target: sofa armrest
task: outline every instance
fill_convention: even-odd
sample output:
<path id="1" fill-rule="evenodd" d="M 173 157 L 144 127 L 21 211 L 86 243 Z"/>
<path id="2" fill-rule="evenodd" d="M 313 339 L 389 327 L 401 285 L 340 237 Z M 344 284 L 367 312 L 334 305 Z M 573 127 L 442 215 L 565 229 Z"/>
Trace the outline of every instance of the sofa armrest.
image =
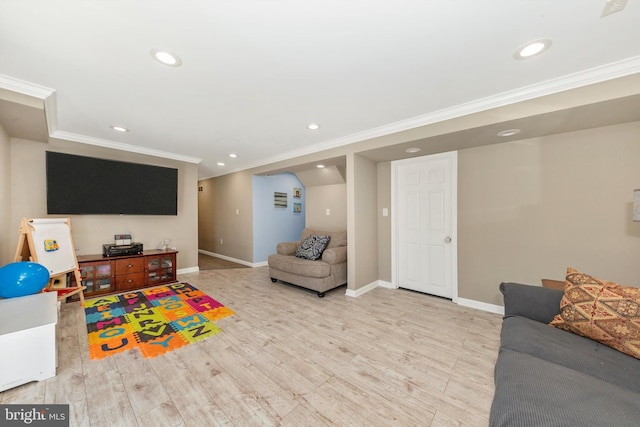
<path id="1" fill-rule="evenodd" d="M 282 255 L 295 255 L 297 249 L 300 244 L 300 242 L 282 242 L 277 244 L 276 249 L 277 254 Z"/>
<path id="2" fill-rule="evenodd" d="M 504 296 L 505 317 L 510 316 L 521 316 L 544 323 L 550 323 L 554 316 L 560 313 L 560 301 L 564 293 L 562 290 L 553 289 L 535 286 L 513 283 L 500 283 L 500 290 Z"/>
<path id="3" fill-rule="evenodd" d="M 347 246 L 342 246 L 326 249 L 323 253 L 321 259 L 325 262 L 329 264 L 340 264 L 346 262 L 347 258 Z"/>

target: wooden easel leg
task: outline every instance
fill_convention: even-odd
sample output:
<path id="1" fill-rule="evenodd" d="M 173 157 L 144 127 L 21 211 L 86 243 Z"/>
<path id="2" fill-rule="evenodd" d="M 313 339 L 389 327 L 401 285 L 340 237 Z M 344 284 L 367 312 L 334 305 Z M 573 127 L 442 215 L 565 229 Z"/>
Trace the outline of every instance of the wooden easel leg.
<path id="1" fill-rule="evenodd" d="M 27 234 L 21 233 L 18 239 L 17 247 L 14 259 L 15 262 L 27 261 L 31 261 L 31 255 L 27 239 Z"/>
<path id="2" fill-rule="evenodd" d="M 35 221 L 22 218 L 19 228 L 20 234 L 14 259 L 16 262 L 27 261 L 38 262 L 36 249 L 32 233 L 33 229 L 28 222 Z M 73 270 L 70 269 L 51 277 L 49 282 L 43 291 L 57 292 L 58 296 L 58 301 L 62 301 L 72 295 L 79 294 L 79 299 L 84 307 L 84 297 L 83 292 L 86 288 L 82 283 L 82 278 L 73 247 L 73 242 L 70 238 L 71 253 L 75 263 L 75 268 L 74 272 L 76 281 L 76 287 L 68 287 L 68 283 L 63 292 L 62 288 L 57 289 L 53 287 L 55 278 L 68 273 Z M 69 229 L 69 235 L 71 231 L 70 220 L 67 218 L 66 223 Z"/>
<path id="3" fill-rule="evenodd" d="M 82 277 L 81 273 L 80 268 L 76 268 L 74 272 L 76 283 L 80 288 L 79 296 L 81 304 L 84 308 L 84 297 L 83 292 L 85 288 L 87 287 L 82 285 Z"/>
<path id="4" fill-rule="evenodd" d="M 77 294 L 83 307 L 85 301 L 83 291 L 87 288 L 81 284 L 82 277 L 79 269 L 74 271 L 76 282 L 76 286 L 70 287 L 68 283 L 65 283 L 65 286 L 61 287 L 55 287 L 54 284 L 57 278 L 63 275 L 57 276 L 51 277 L 50 281 L 44 291 L 51 292 L 58 292 L 58 301 L 62 301 L 67 299 L 67 298 Z M 65 272 L 64 276 L 66 276 Z"/>

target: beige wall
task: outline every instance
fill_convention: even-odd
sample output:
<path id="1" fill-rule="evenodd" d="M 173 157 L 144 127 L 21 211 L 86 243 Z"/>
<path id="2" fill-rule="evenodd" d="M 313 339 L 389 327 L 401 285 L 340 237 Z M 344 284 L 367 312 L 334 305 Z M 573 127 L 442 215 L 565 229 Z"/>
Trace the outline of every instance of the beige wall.
<path id="1" fill-rule="evenodd" d="M 178 216 L 98 215 L 70 215 L 74 242 L 78 254 L 92 254 L 101 253 L 103 243 L 113 242 L 113 235 L 119 233 L 131 233 L 135 241 L 143 242 L 145 249 L 156 249 L 161 239 L 171 239 L 170 245 L 178 248 L 177 269 L 197 268 L 197 165 L 83 144 L 54 140 L 48 143 L 11 139 L 11 153 L 10 180 L 12 188 L 11 207 L 11 215 L 8 221 L 11 225 L 11 232 L 9 238 L 15 251 L 18 234 L 18 226 L 21 218 L 51 217 L 46 212 L 45 151 L 53 151 L 177 168 L 179 184 L 178 199 Z"/>
<path id="2" fill-rule="evenodd" d="M 640 122 L 557 135 L 538 139 L 492 145 L 458 151 L 458 297 L 502 306 L 502 298 L 497 285 L 504 280 L 540 285 L 540 278 L 563 279 L 567 267 L 572 266 L 590 274 L 629 285 L 639 286 L 640 224 L 631 220 L 632 190 L 640 187 L 640 169 L 636 164 L 640 154 Z M 388 163 L 379 163 L 378 168 L 378 268 L 380 280 L 391 281 L 391 217 L 381 217 L 381 210 L 391 203 L 391 171 Z"/>
<path id="3" fill-rule="evenodd" d="M 203 187 L 203 191 L 198 193 L 199 213 L 198 223 L 200 224 L 198 238 L 199 249 L 240 260 L 253 263 L 253 218 L 252 187 L 252 173 L 244 171 L 200 181 L 199 185 Z"/>
<path id="4" fill-rule="evenodd" d="M 640 223 L 631 222 L 632 189 L 640 187 L 640 169 L 636 165 L 640 152 L 640 122 L 570 133 L 531 140 L 460 150 L 458 160 L 458 297 L 502 306 L 498 285 L 502 280 L 539 284 L 542 277 L 562 278 L 568 265 L 625 284 L 640 284 L 640 271 L 637 260 L 640 255 Z M 349 232 L 349 289 L 355 290 L 377 280 L 391 281 L 391 168 L 388 162 L 376 164 L 347 151 L 353 147 L 345 147 L 342 152 L 347 156 L 347 228 Z M 232 252 L 227 247 L 210 249 L 202 246 L 204 238 L 201 234 L 201 248 L 240 259 L 251 260 L 252 222 L 230 216 L 227 206 L 237 204 L 237 194 L 251 191 L 251 175 L 259 170 L 236 173 L 204 181 L 214 183 L 217 190 L 209 211 L 201 210 L 201 225 L 205 216 L 214 220 L 207 233 L 238 233 L 245 242 L 244 251 Z M 389 207 L 389 217 L 382 217 L 383 207 Z M 296 165 L 301 159 L 291 159 L 287 164 Z M 307 204 L 313 202 L 307 191 Z M 317 208 L 322 214 L 324 206 Z M 214 213 L 224 209 L 227 213 Z"/>
<path id="5" fill-rule="evenodd" d="M 4 128 L 0 124 L 0 220 L 0 266 L 12 261 L 15 252 L 17 241 L 8 237 L 13 236 L 12 231 L 19 225 L 15 224 L 11 224 L 11 192 L 10 169 L 10 140 Z"/>
<path id="6" fill-rule="evenodd" d="M 316 228 L 326 230 L 346 230 L 347 226 L 347 207 L 346 184 L 336 184 L 332 185 L 314 186 L 305 188 L 305 223 L 307 227 Z M 326 215 L 326 209 L 330 209 L 330 215 Z"/>
<path id="7" fill-rule="evenodd" d="M 348 261 L 348 290 L 357 290 L 378 280 L 378 238 L 377 193 L 375 188 L 377 180 L 377 164 L 358 155 L 348 155 L 347 160 L 347 181 L 354 184 L 348 188 L 348 228 L 351 232 L 349 236 Z"/>
<path id="8" fill-rule="evenodd" d="M 540 285 L 540 278 L 563 279 L 568 265 L 587 273 L 627 285 L 640 285 L 640 224 L 631 220 L 632 190 L 640 186 L 640 122 L 627 124 L 557 135 L 548 137 L 463 150 L 459 152 L 458 205 L 459 297 L 500 305 L 503 301 L 496 286 L 502 281 L 513 281 Z"/>
<path id="9" fill-rule="evenodd" d="M 392 224 L 391 195 L 391 162 L 382 162 L 377 164 L 377 211 L 378 223 L 377 227 L 378 239 L 378 279 L 387 282 L 392 282 L 391 253 Z M 388 216 L 383 216 L 383 209 L 388 209 Z"/>
<path id="10" fill-rule="evenodd" d="M 201 250 L 232 258 L 250 263 L 254 262 L 253 257 L 253 239 L 252 174 L 249 170 L 200 181 L 198 185 L 202 187 L 202 191 L 198 193 L 198 246 Z M 347 230 L 346 184 L 330 185 L 305 188 L 305 222 L 307 226 L 330 230 Z M 327 207 L 332 211 L 330 216 L 325 215 Z M 234 214 L 237 208 L 241 214 Z"/>

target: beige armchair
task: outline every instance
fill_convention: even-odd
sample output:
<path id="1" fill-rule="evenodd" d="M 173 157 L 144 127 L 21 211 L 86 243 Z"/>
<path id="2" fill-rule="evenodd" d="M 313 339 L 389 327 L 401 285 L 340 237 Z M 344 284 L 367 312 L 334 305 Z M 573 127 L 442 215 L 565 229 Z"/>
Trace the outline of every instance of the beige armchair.
<path id="1" fill-rule="evenodd" d="M 319 297 L 324 297 L 326 291 L 347 283 L 347 231 L 332 232 L 305 228 L 302 233 L 300 241 L 279 243 L 276 248 L 277 253 L 268 257 L 269 272 L 272 282 L 282 281 L 316 291 Z M 297 250 L 303 240 L 312 235 L 325 235 L 331 237 L 320 259 L 312 260 L 301 258 L 295 256 Z"/>

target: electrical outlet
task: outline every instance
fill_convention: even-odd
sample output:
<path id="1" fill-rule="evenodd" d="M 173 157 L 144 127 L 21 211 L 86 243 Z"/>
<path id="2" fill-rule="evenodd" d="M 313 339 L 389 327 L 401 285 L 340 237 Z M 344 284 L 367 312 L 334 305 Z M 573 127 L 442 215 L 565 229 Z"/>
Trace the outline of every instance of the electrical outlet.
<path id="1" fill-rule="evenodd" d="M 220 245 L 223 245 L 223 240 L 224 239 L 220 238 Z"/>
<path id="2" fill-rule="evenodd" d="M 607 0 L 603 11 L 600 17 L 604 17 L 623 10 L 626 6 L 627 0 Z"/>

